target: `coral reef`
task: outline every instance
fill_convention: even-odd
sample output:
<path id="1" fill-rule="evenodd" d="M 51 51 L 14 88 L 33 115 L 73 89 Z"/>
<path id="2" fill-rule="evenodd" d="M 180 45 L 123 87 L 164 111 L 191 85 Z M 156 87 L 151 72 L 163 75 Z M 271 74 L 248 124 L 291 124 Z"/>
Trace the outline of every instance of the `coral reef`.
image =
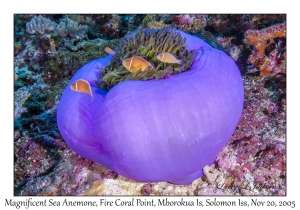
<path id="1" fill-rule="evenodd" d="M 275 79 L 271 81 L 256 81 L 255 82 L 256 78 L 249 78 L 247 75 L 244 79 L 245 93 L 245 100 L 243 114 L 241 118 L 235 133 L 231 139 L 239 139 L 248 138 L 255 135 L 261 135 L 265 139 L 273 139 L 279 141 L 285 141 L 286 135 L 286 90 L 286 83 L 285 76 L 281 75 L 280 77 Z"/>
<path id="2" fill-rule="evenodd" d="M 152 184 L 148 183 L 144 185 L 141 190 L 142 195 L 150 195 L 152 190 Z"/>
<path id="3" fill-rule="evenodd" d="M 78 68 L 93 59 L 105 56 L 104 48 L 107 46 L 114 49 L 118 40 L 108 42 L 102 39 L 113 39 L 122 37 L 141 26 L 157 28 L 170 25 L 180 26 L 172 21 L 172 17 L 185 17 L 181 15 L 165 14 L 137 15 L 125 15 L 93 14 L 77 15 L 43 14 L 41 19 L 39 15 L 30 14 L 14 15 L 14 61 L 15 67 L 14 118 L 15 122 L 14 143 L 14 191 L 15 195 L 113 195 L 190 195 L 194 196 L 203 195 L 286 195 L 286 79 L 285 24 L 286 14 L 261 15 L 257 14 L 241 15 L 237 14 L 205 15 L 206 25 L 202 30 L 197 30 L 196 35 L 201 36 L 212 46 L 226 51 L 236 62 L 242 72 L 245 91 L 245 100 L 243 113 L 236 130 L 228 143 L 219 154 L 214 164 L 204 167 L 204 176 L 187 185 L 175 185 L 165 182 L 142 183 L 129 180 L 103 166 L 80 157 L 68 148 L 58 131 L 56 123 L 56 108 L 62 92 L 69 80 Z M 68 18 L 82 25 L 87 25 L 89 29 L 84 37 L 62 37 L 47 28 L 52 24 L 57 24 Z M 39 25 L 38 18 L 50 24 Z M 28 113 L 25 105 L 28 100 L 28 108 L 33 109 Z M 33 24 L 28 29 L 31 33 L 27 31 L 26 23 Z M 279 29 L 279 35 L 274 36 L 275 29 Z M 257 36 L 258 40 L 253 39 L 252 35 Z M 203 34 L 203 29 L 208 32 Z"/>
<path id="4" fill-rule="evenodd" d="M 263 55 L 267 46 L 268 46 L 267 41 L 278 37 L 285 37 L 286 35 L 286 25 L 285 23 L 281 23 L 283 24 L 274 25 L 270 27 L 259 30 L 260 31 L 254 30 L 247 30 L 245 33 L 245 37 L 248 42 L 253 45 L 256 51 L 262 55 Z"/>
<path id="5" fill-rule="evenodd" d="M 26 23 L 26 31 L 31 34 L 35 34 L 35 32 L 39 32 L 39 34 L 43 34 L 46 32 L 50 33 L 52 31 L 61 36 L 61 37 L 65 37 L 69 35 L 71 38 L 79 36 L 85 36 L 86 33 L 88 29 L 88 25 L 78 25 L 78 23 L 69 18 L 65 18 L 58 24 L 54 22 L 49 19 L 39 15 L 38 17 L 36 16 Z"/>
<path id="6" fill-rule="evenodd" d="M 285 185 L 286 163 L 285 146 L 283 142 L 272 140 L 264 140 L 258 135 L 251 136 L 253 137 L 231 141 L 218 156 L 216 162 L 220 171 L 221 169 L 228 177 L 235 177 L 235 180 L 227 187 L 234 186 L 239 188 L 242 195 L 286 195 L 286 190 Z"/>
<path id="7" fill-rule="evenodd" d="M 142 25 L 143 29 L 144 28 L 161 29 L 165 27 L 171 23 L 171 19 L 172 15 L 160 15 L 148 14 L 150 15 L 146 15 L 142 21 L 141 25 Z"/>
<path id="8" fill-rule="evenodd" d="M 145 15 L 139 14 L 122 15 L 112 14 L 114 15 L 106 14 L 95 14 L 93 15 L 92 16 L 92 20 L 96 23 L 94 27 L 90 31 L 93 36 L 104 39 L 113 39 L 120 38 L 131 32 L 139 27 L 141 22 Z"/>
<path id="9" fill-rule="evenodd" d="M 252 29 L 256 29 L 263 28 L 270 25 L 276 25 L 277 23 L 284 22 L 286 19 L 286 14 L 275 14 L 271 15 L 265 14 L 251 14 L 247 15 L 249 23 L 251 24 L 251 27 L 248 28 Z"/>
<path id="10" fill-rule="evenodd" d="M 203 30 L 200 31 L 200 32 L 195 35 L 197 36 L 204 40 L 213 47 L 220 50 L 226 51 L 226 49 L 231 49 L 231 47 L 225 44 L 224 46 L 224 42 L 220 41 L 220 37 L 216 38 L 211 32 Z M 232 55 L 230 54 L 229 54 L 230 56 Z M 232 58 L 235 60 L 233 57 Z"/>
<path id="11" fill-rule="evenodd" d="M 250 43 L 246 40 L 244 35 L 247 30 L 253 31 L 257 31 L 262 30 L 270 26 L 284 23 L 286 19 L 286 15 L 284 14 L 265 15 L 253 14 L 242 14 L 244 15 L 236 14 L 231 15 L 227 14 L 223 14 L 219 15 L 207 15 L 207 25 L 204 29 L 214 34 L 216 38 L 221 45 L 226 48 L 226 52 L 234 58 L 242 73 L 245 73 L 249 71 L 255 71 L 257 67 L 262 64 L 268 64 L 267 59 L 258 62 L 259 58 L 261 59 L 265 56 L 254 58 L 248 61 L 250 54 L 255 54 L 251 49 L 254 45 Z M 278 40 L 274 39 L 275 43 L 280 42 L 279 52 L 285 44 L 285 40 L 283 37 Z M 268 50 L 269 52 L 274 46 L 271 42 L 268 45 L 272 44 Z M 285 60 L 285 55 L 281 55 L 283 58 L 280 60 Z M 266 71 L 261 74 L 267 74 L 271 72 Z M 248 65 L 248 62 L 252 63 L 252 67 Z M 279 62 L 283 64 L 283 61 Z M 272 40 L 269 41 L 273 42 Z"/>
<path id="12" fill-rule="evenodd" d="M 26 101 L 24 104 L 25 109 L 26 108 L 30 115 L 37 115 L 41 113 L 45 110 L 45 102 L 47 99 L 46 95 L 43 94 L 37 91 L 30 95 L 30 96 Z"/>
<path id="13" fill-rule="evenodd" d="M 122 25 L 122 29 L 121 27 L 122 33 L 126 33 L 126 34 L 131 32 L 132 31 L 136 30 L 140 25 L 140 24 L 143 19 L 145 15 L 137 14 L 134 14 L 130 15 L 125 15 L 123 16 Z"/>
<path id="14" fill-rule="evenodd" d="M 41 176 L 34 179 L 28 179 L 22 188 L 19 192 L 20 195 L 24 195 L 28 196 L 33 195 L 76 195 L 81 193 L 87 190 L 95 181 L 102 180 L 103 175 L 107 170 L 102 166 L 82 158 L 76 155 L 68 149 L 63 150 L 53 150 L 61 160 L 58 164 L 51 168 L 51 173 L 47 176 Z"/>
<path id="15" fill-rule="evenodd" d="M 14 94 L 14 120 L 16 120 L 20 117 L 22 113 L 26 112 L 26 108 L 24 107 L 23 106 L 24 102 L 27 100 L 30 95 L 30 94 L 26 89 L 25 87 L 17 90 Z"/>
<path id="16" fill-rule="evenodd" d="M 68 18 L 78 23 L 79 24 L 88 25 L 90 27 L 94 27 L 96 23 L 95 22 L 92 17 L 92 15 L 81 15 L 69 14 L 71 15 L 66 15 L 66 18 Z"/>
<path id="17" fill-rule="evenodd" d="M 119 38 L 119 34 L 121 17 L 119 15 L 113 14 L 111 18 L 110 18 L 108 22 L 102 25 L 100 25 L 100 30 L 103 34 L 107 34 L 110 37 Z"/>
<path id="18" fill-rule="evenodd" d="M 180 30 L 190 33 L 194 34 L 198 33 L 203 29 L 204 29 L 207 23 L 206 19 L 207 17 L 206 15 L 198 14 L 194 14 L 174 15 L 158 15 L 153 14 L 145 16 L 145 17 L 142 22 L 142 27 L 147 28 L 160 29 L 168 25 Z"/>
<path id="19" fill-rule="evenodd" d="M 49 31 L 53 31 L 57 23 L 53 22 L 47 18 L 42 17 L 44 16 L 39 15 L 37 18 L 35 15 L 35 17 L 30 20 L 32 21 L 27 22 L 26 25 L 26 31 L 31 34 L 35 34 L 35 32 L 37 32 L 44 35 L 45 31 L 51 32 Z"/>
<path id="20" fill-rule="evenodd" d="M 49 150 L 45 150 L 45 148 L 29 138 L 22 137 L 15 141 L 14 153 L 15 155 L 15 172 L 14 176 L 15 188 L 23 185 L 27 181 L 45 174 L 49 173 L 54 167 L 58 159 L 54 159 L 55 155 Z"/>
<path id="21" fill-rule="evenodd" d="M 158 21 L 160 22 L 156 21 L 152 21 L 148 23 L 147 24 L 147 28 L 158 29 L 162 29 L 167 25 L 162 21 Z"/>
<path id="22" fill-rule="evenodd" d="M 150 14 L 146 15 L 142 21 L 141 25 L 145 28 L 149 27 L 148 26 L 148 23 L 153 21 L 154 14 L 153 16 L 153 14 Z"/>
<path id="23" fill-rule="evenodd" d="M 89 61 L 99 57 L 102 57 L 107 54 L 104 50 L 105 47 L 109 47 L 114 48 L 117 42 L 108 42 L 104 40 L 99 39 L 95 39 L 90 41 L 82 42 L 75 46 L 72 44 L 66 44 L 64 49 L 55 52 L 50 55 L 45 63 L 45 67 L 44 70 L 48 73 L 44 76 L 44 80 L 52 83 L 67 77 L 68 78 L 79 68 L 83 65 Z"/>
<path id="24" fill-rule="evenodd" d="M 181 15 L 172 17 L 173 26 L 178 29 L 184 31 L 194 34 L 199 32 L 203 29 L 204 29 L 207 23 L 206 16 L 207 15 L 197 14 L 185 14 Z"/>
<path id="25" fill-rule="evenodd" d="M 86 33 L 88 29 L 88 26 L 86 25 L 78 25 L 78 23 L 68 18 L 67 18 L 65 19 L 64 19 L 58 24 L 54 30 L 54 32 L 61 36 L 61 37 L 65 37 L 69 35 L 71 38 L 79 36 L 85 36 Z"/>
<path id="26" fill-rule="evenodd" d="M 245 42 L 250 45 L 254 47 L 254 53 L 250 56 L 248 60 L 253 66 L 252 68 L 249 68 L 248 72 L 254 73 L 252 72 L 260 71 L 261 78 L 267 76 L 272 77 L 280 73 L 286 74 L 286 51 L 285 47 L 286 43 L 285 39 L 286 33 L 286 23 L 283 23 L 275 25 L 259 30 L 247 30 L 245 33 Z"/>
<path id="27" fill-rule="evenodd" d="M 285 14 L 264 15 L 250 14 L 251 15 L 246 14 L 218 14 L 214 15 L 207 15 L 207 24 L 205 29 L 213 33 L 217 33 L 221 34 L 225 36 L 235 36 L 241 38 L 246 30 L 250 29 L 255 30 L 264 28 L 271 25 L 284 22 L 287 19 Z"/>

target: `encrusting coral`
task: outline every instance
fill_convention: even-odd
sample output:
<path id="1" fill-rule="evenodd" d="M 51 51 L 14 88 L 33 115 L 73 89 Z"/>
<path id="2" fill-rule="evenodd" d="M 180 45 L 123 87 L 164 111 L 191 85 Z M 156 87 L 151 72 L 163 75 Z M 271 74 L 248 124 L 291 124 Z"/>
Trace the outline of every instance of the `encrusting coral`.
<path id="1" fill-rule="evenodd" d="M 247 71 L 251 73 L 255 72 L 260 71 L 260 77 L 257 79 L 261 79 L 266 76 L 271 77 L 279 73 L 284 73 L 285 75 L 286 69 L 286 58 L 285 47 L 286 27 L 286 23 L 283 23 L 275 25 L 259 30 L 247 30 L 245 33 L 245 43 L 254 46 L 254 51 L 252 55 L 250 55 L 248 61 L 254 66 Z"/>
<path id="2" fill-rule="evenodd" d="M 71 15 L 66 15 L 68 18 L 78 23 L 78 24 L 82 24 L 87 25 L 91 27 L 93 27 L 95 25 L 95 21 L 92 19 L 92 15 L 83 15 L 73 14 L 69 14 Z"/>
<path id="3" fill-rule="evenodd" d="M 186 32 L 194 34 L 198 33 L 205 28 L 205 27 L 207 23 L 207 15 L 197 14 L 191 14 L 175 15 L 171 14 L 165 15 L 160 15 L 148 14 L 150 15 L 146 15 L 141 24 L 144 28 L 162 29 L 164 27 L 170 25 L 175 28 Z"/>
<path id="4" fill-rule="evenodd" d="M 248 40 L 250 44 L 252 44 L 255 48 L 257 52 L 263 55 L 266 47 L 268 46 L 267 41 L 274 38 L 279 37 L 285 37 L 286 35 L 286 24 L 284 23 L 276 25 L 257 31 L 258 30 L 248 30 L 245 32 L 245 36 L 246 40 Z"/>
<path id="5" fill-rule="evenodd" d="M 162 21 L 152 21 L 147 24 L 147 28 L 157 29 L 161 29 L 165 27 L 167 25 Z"/>
<path id="6" fill-rule="evenodd" d="M 115 55 L 103 72 L 103 80 L 99 81 L 99 86 L 105 89 L 109 89 L 119 83 L 126 80 L 145 80 L 165 78 L 170 75 L 185 71 L 189 68 L 193 61 L 195 54 L 194 52 L 189 52 L 185 47 L 185 43 L 186 39 L 181 37 L 181 35 L 173 29 L 169 27 L 165 27 L 164 29 L 158 30 L 140 29 L 137 33 L 125 39 L 119 44 Z M 139 56 L 152 63 L 155 68 L 155 72 L 149 68 L 144 71 L 139 71 L 132 73 L 125 68 L 122 64 L 122 61 L 133 56 Z M 168 52 L 184 62 L 181 64 L 176 64 L 164 63 L 158 60 L 156 56 L 163 52 Z"/>
<path id="7" fill-rule="evenodd" d="M 203 29 L 204 29 L 207 23 L 206 17 L 205 15 L 197 14 L 185 14 L 181 15 L 172 17 L 173 26 L 180 30 L 195 34 L 196 33 L 197 33 Z"/>
<path id="8" fill-rule="evenodd" d="M 22 113 L 27 111 L 26 108 L 23 107 L 24 102 L 29 98 L 30 94 L 25 88 L 19 88 L 14 94 L 14 120 L 15 120 L 20 117 Z"/>

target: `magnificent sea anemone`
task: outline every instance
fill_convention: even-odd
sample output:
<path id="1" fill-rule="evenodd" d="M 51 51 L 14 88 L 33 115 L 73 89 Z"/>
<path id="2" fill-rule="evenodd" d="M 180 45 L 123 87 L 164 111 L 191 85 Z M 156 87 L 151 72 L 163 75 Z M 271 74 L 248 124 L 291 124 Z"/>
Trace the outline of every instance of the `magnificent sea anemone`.
<path id="1" fill-rule="evenodd" d="M 186 39 L 182 37 L 180 33 L 173 29 L 168 27 L 166 27 L 162 30 L 141 29 L 129 36 L 124 37 L 122 41 L 120 42 L 115 55 L 109 63 L 103 70 L 99 83 L 99 87 L 103 89 L 108 89 L 125 80 L 138 80 L 161 79 L 166 77 L 172 74 L 176 74 L 187 70 L 192 63 L 196 52 L 194 51 L 188 51 L 185 46 Z M 139 56 L 153 64 L 155 71 L 148 69 L 144 71 L 139 71 L 132 73 L 125 68 L 122 64 L 122 61 L 134 56 Z M 181 64 L 173 63 L 172 64 L 168 63 L 160 62 L 157 56 L 162 52 L 170 53 L 183 62 Z"/>
<path id="2" fill-rule="evenodd" d="M 202 168 L 213 163 L 217 155 L 228 141 L 235 129 L 243 109 L 244 93 L 240 72 L 233 60 L 223 52 L 213 48 L 199 38 L 180 31 L 171 31 L 178 34 L 185 40 L 184 45 L 188 53 L 184 53 L 187 59 L 192 57 L 189 68 L 160 78 L 152 77 L 145 81 L 132 79 L 127 80 L 122 79 L 115 83 L 107 85 L 108 92 L 98 86 L 108 72 L 114 71 L 109 67 L 111 59 L 115 67 L 118 62 L 121 69 L 121 62 L 125 57 L 119 56 L 120 61 L 113 60 L 111 55 L 100 59 L 93 60 L 78 70 L 69 83 L 62 96 L 57 111 L 57 122 L 61 134 L 71 149 L 83 157 L 99 163 L 123 176 L 137 181 L 148 182 L 166 181 L 177 184 L 187 184 L 202 176 Z M 77 86 L 78 81 L 84 84 L 84 90 L 80 91 Z M 172 64 L 173 71 L 180 64 Z M 155 50 L 153 57 L 162 52 Z M 117 55 L 124 49 L 116 49 Z M 122 41 L 118 47 L 122 48 Z"/>

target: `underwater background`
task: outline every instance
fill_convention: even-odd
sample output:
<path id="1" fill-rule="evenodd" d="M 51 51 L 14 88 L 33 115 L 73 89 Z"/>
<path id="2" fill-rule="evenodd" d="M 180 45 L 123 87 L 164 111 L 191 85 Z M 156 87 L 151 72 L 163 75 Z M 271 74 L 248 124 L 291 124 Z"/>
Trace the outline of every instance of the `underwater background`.
<path id="1" fill-rule="evenodd" d="M 45 14 L 15 14 L 14 19 L 14 195 L 187 195 L 286 195 L 286 32 L 286 14 L 248 14 L 223 15 L 185 14 L 140 14 L 136 15 L 98 14 L 79 15 Z M 99 164 L 90 161 L 79 156 L 69 149 L 60 135 L 56 122 L 56 109 L 62 93 L 70 79 L 81 66 L 94 59 L 106 56 L 105 47 L 114 48 L 125 35 L 139 28 L 148 28 L 161 29 L 166 26 L 170 26 L 201 38 L 214 47 L 227 53 L 237 63 L 243 78 L 245 99 L 243 112 L 236 130 L 230 140 L 217 157 L 213 165 L 207 166 L 203 169 L 205 175 L 188 185 L 175 185 L 165 182 L 146 183 L 136 182 L 125 178 Z M 46 27 L 38 26 L 41 21 Z"/>

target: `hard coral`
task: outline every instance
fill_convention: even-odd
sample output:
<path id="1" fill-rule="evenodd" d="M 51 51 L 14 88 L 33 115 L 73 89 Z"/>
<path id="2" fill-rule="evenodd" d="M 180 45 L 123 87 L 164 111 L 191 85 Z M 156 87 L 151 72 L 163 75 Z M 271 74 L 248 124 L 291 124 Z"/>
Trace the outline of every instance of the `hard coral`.
<path id="1" fill-rule="evenodd" d="M 44 111 L 45 109 L 45 102 L 47 99 L 46 95 L 39 93 L 41 92 L 36 92 L 32 94 L 31 94 L 29 98 L 28 98 L 24 104 L 24 108 L 25 106 L 27 110 L 30 115 L 37 115 Z"/>
<path id="2" fill-rule="evenodd" d="M 285 37 L 286 35 L 286 23 L 281 23 L 283 24 L 274 25 L 270 27 L 263 29 L 259 30 L 247 30 L 245 33 L 245 38 L 248 43 L 254 46 L 255 50 L 262 55 L 263 55 L 266 47 L 268 46 L 267 41 L 271 39 L 273 39 L 277 37 Z"/>
<path id="3" fill-rule="evenodd" d="M 165 25 L 163 26 L 171 25 L 172 21 L 171 20 L 174 15 L 168 14 L 159 14 L 157 15 L 153 14 L 149 14 L 144 17 L 141 23 L 142 27 L 147 28 L 159 27 L 163 25 Z"/>
<path id="4" fill-rule="evenodd" d="M 54 166 L 57 161 L 50 156 L 51 152 L 46 150 L 39 144 L 38 144 L 31 139 L 24 137 L 20 137 L 15 143 L 14 149 L 15 159 L 15 168 L 14 181 L 14 185 L 16 189 L 25 183 L 25 179 L 30 178 L 35 178 L 52 170 Z"/>
<path id="5" fill-rule="evenodd" d="M 82 24 L 87 25 L 91 27 L 93 27 L 95 25 L 95 21 L 93 20 L 92 15 L 85 15 L 69 14 L 71 15 L 66 16 L 79 24 Z"/>
<path id="6" fill-rule="evenodd" d="M 162 21 L 151 21 L 147 23 L 147 28 L 157 29 L 161 29 L 165 27 L 167 25 Z"/>
<path id="7" fill-rule="evenodd" d="M 95 163 L 80 157 L 73 152 L 68 149 L 59 151 L 62 160 L 54 167 L 53 166 L 50 172 L 48 172 L 47 176 L 42 176 L 36 177 L 27 181 L 24 186 L 23 185 L 18 195 L 28 196 L 29 195 L 40 195 L 44 196 L 53 194 L 54 195 L 77 195 L 83 192 L 92 185 L 93 181 L 98 181 L 103 179 L 107 169 L 99 164 Z M 45 163 L 42 164 L 48 166 L 48 159 L 44 159 Z M 33 172 L 37 171 L 41 171 L 42 169 L 36 168 Z M 29 167 L 25 167 L 31 170 L 32 169 Z"/>
<path id="8" fill-rule="evenodd" d="M 286 59 L 285 46 L 285 42 L 286 30 L 286 23 L 283 23 L 275 25 L 259 30 L 247 30 L 245 33 L 245 42 L 248 44 L 253 46 L 254 48 L 253 54 L 249 57 L 248 61 L 253 65 L 249 70 L 250 74 L 252 72 L 260 71 L 260 75 L 259 79 L 260 79 L 266 76 L 271 77 L 279 73 L 286 73 Z"/>
<path id="9" fill-rule="evenodd" d="M 198 14 L 194 14 L 188 15 L 190 14 L 183 14 L 185 15 L 181 15 L 172 17 L 173 26 L 180 30 L 185 31 L 191 33 L 197 33 L 201 31 L 206 25 L 207 24 L 206 17 L 205 15 Z"/>
<path id="10" fill-rule="evenodd" d="M 90 35 L 101 38 L 106 39 L 111 39 L 120 38 L 131 32 L 139 27 L 141 22 L 145 15 L 143 14 L 124 14 L 120 15 L 114 14 L 113 15 L 107 14 L 98 14 L 96 15 L 92 15 L 92 18 L 95 23 L 95 26 L 89 30 Z"/>
<path id="11" fill-rule="evenodd" d="M 21 115 L 23 113 L 27 111 L 26 108 L 23 107 L 24 102 L 29 98 L 30 94 L 26 89 L 25 87 L 19 89 L 15 92 L 14 93 L 14 120 L 17 120 Z"/>
<path id="12" fill-rule="evenodd" d="M 274 25 L 278 23 L 282 22 L 286 20 L 286 14 L 271 14 L 273 15 L 265 14 L 249 14 L 248 16 L 250 27 L 247 28 L 253 28 L 258 29 L 262 27 L 263 26 L 267 26 Z"/>
<path id="13" fill-rule="evenodd" d="M 198 34 L 197 32 L 197 36 L 204 40 L 213 47 L 217 49 L 225 51 L 225 50 L 230 47 L 229 46 L 223 43 L 226 42 L 229 42 L 227 41 L 228 39 L 225 41 L 224 40 L 223 38 L 219 38 L 217 39 L 211 32 L 203 30 L 201 30 Z M 233 57 L 232 57 L 233 59 L 235 58 Z"/>
<path id="14" fill-rule="evenodd" d="M 286 131 L 286 101 L 285 97 L 286 91 L 285 75 L 281 74 L 276 76 L 271 80 L 266 80 L 258 81 L 248 76 L 244 76 L 245 101 L 242 116 L 234 133 L 229 142 L 218 156 L 216 162 L 217 169 L 224 172 L 235 181 L 231 186 L 236 186 L 239 192 L 244 195 L 285 195 L 286 191 L 285 187 L 286 159 L 285 145 Z"/>
<path id="15" fill-rule="evenodd" d="M 142 27 L 147 27 L 148 23 L 155 20 L 153 20 L 154 15 L 153 14 L 149 14 L 147 15 L 146 15 L 142 21 L 142 24 L 141 22 Z"/>
<path id="16" fill-rule="evenodd" d="M 120 26 L 121 16 L 115 14 L 111 15 L 111 16 L 106 23 L 100 25 L 100 30 L 102 33 L 103 34 L 110 38 L 119 38 L 119 37 Z"/>
<path id="17" fill-rule="evenodd" d="M 274 139 L 280 141 L 285 141 L 286 135 L 286 122 L 285 99 L 286 90 L 285 85 L 285 80 L 281 81 L 280 78 L 275 78 L 267 82 L 266 80 L 258 81 L 245 77 L 244 80 L 245 100 L 243 112 L 236 130 L 232 137 L 232 140 L 240 139 L 244 138 L 248 138 L 255 135 L 261 135 L 265 139 Z"/>
<path id="18" fill-rule="evenodd" d="M 189 68 L 193 61 L 195 53 L 187 51 L 185 47 L 185 38 L 182 38 L 180 34 L 175 32 L 173 28 L 165 28 L 162 30 L 154 30 L 140 29 L 137 33 L 125 39 L 120 43 L 116 52 L 116 55 L 104 70 L 103 75 L 103 79 L 100 83 L 100 87 L 107 89 L 112 87 L 125 80 L 144 80 L 164 78 L 169 75 L 185 71 Z M 156 68 L 156 71 L 149 69 L 142 72 L 140 71 L 133 73 L 129 72 L 122 64 L 122 61 L 133 56 L 138 56 L 142 57 L 148 61 L 153 63 Z M 179 59 L 185 61 L 181 64 L 170 64 L 159 61 L 156 56 L 162 52 L 168 52 L 175 56 Z"/>

